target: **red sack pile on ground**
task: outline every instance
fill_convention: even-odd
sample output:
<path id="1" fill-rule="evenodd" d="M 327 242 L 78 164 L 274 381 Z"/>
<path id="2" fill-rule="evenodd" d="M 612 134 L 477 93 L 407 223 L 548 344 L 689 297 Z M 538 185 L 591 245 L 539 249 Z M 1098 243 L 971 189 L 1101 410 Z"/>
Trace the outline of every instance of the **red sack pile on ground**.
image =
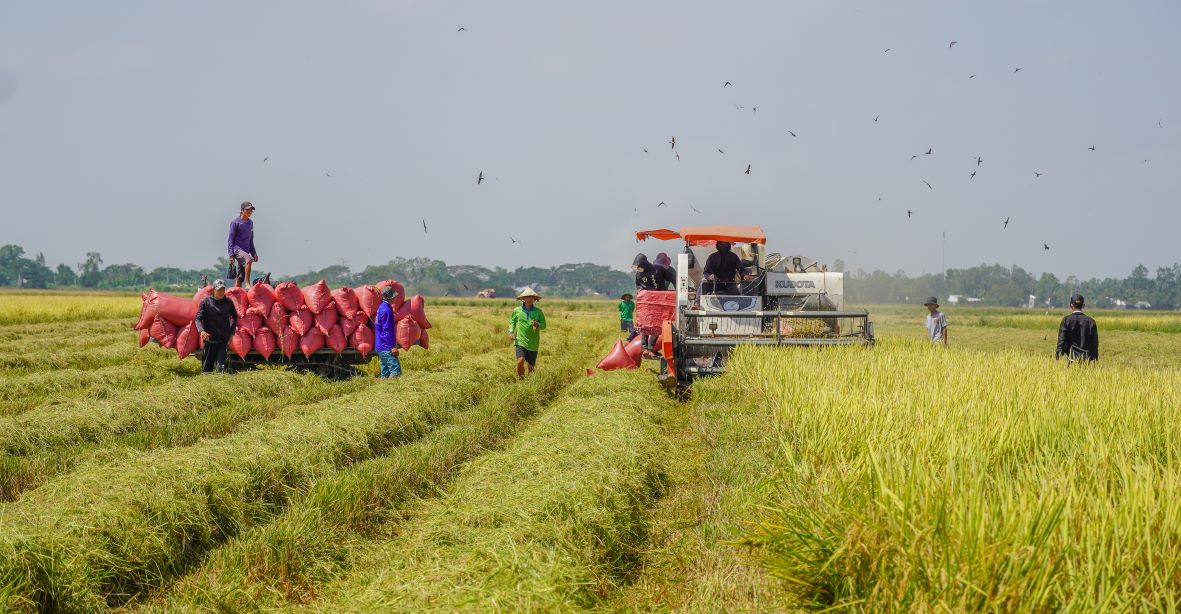
<path id="1" fill-rule="evenodd" d="M 314 317 L 306 305 L 300 305 L 297 311 L 290 312 L 288 320 L 289 324 L 301 337 L 309 332 L 314 326 Z"/>
<path id="2" fill-rule="evenodd" d="M 395 337 L 398 345 L 403 349 L 408 350 L 414 345 L 418 343 L 421 337 L 422 331 L 418 323 L 413 318 L 405 318 L 398 321 L 395 330 Z"/>
<path id="3" fill-rule="evenodd" d="M 628 354 L 622 340 L 618 340 L 609 354 L 598 363 L 597 368 L 605 371 L 609 371 L 619 369 L 634 369 L 638 368 L 638 364 Z"/>
<path id="4" fill-rule="evenodd" d="M 356 328 L 356 329 L 350 338 L 352 347 L 358 351 L 364 357 L 373 351 L 373 346 L 375 339 L 374 331 L 368 325 L 362 324 Z"/>
<path id="5" fill-rule="evenodd" d="M 355 331 L 359 327 L 365 324 L 369 320 L 362 311 L 358 310 L 353 318 L 347 318 L 342 315 L 339 321 L 339 323 L 346 337 L 350 337 Z"/>
<path id="6" fill-rule="evenodd" d="M 266 324 L 269 329 L 279 335 L 287 325 L 288 317 L 286 309 L 276 301 L 272 306 L 266 318 Z"/>
<path id="7" fill-rule="evenodd" d="M 280 282 L 275 288 L 274 293 L 277 301 L 289 312 L 294 312 L 302 305 L 304 305 L 304 297 L 297 285 L 292 282 Z"/>
<path id="8" fill-rule="evenodd" d="M 324 280 L 320 280 L 314 285 L 302 288 L 305 303 L 313 314 L 318 314 L 332 302 L 331 292 Z"/>
<path id="9" fill-rule="evenodd" d="M 274 290 L 270 285 L 263 283 L 256 283 L 247 292 L 247 294 L 250 306 L 259 308 L 263 314 L 269 313 L 272 305 L 276 302 Z"/>
<path id="10" fill-rule="evenodd" d="M 354 290 L 346 286 L 332 291 L 331 294 L 339 312 L 343 319 L 352 320 L 360 309 L 357 296 Z"/>
<path id="11" fill-rule="evenodd" d="M 663 322 L 667 320 L 674 320 L 676 313 L 676 291 L 666 291 L 639 290 L 636 297 L 636 307 L 634 319 L 634 325 L 640 333 L 650 335 L 660 334 Z"/>
<path id="12" fill-rule="evenodd" d="M 424 349 L 429 349 L 429 338 L 428 331 L 422 330 L 418 345 Z"/>
<path id="13" fill-rule="evenodd" d="M 199 307 L 201 302 L 206 298 L 212 295 L 213 291 L 212 286 L 206 286 L 201 288 L 194 293 L 193 300 L 194 304 Z"/>
<path id="14" fill-rule="evenodd" d="M 327 335 L 329 331 L 332 327 L 337 325 L 339 318 L 337 307 L 334 303 L 329 303 L 321 312 L 315 315 L 315 324 L 321 331 Z"/>
<path id="15" fill-rule="evenodd" d="M 197 350 L 200 344 L 200 338 L 195 323 L 189 323 L 178 332 L 176 343 L 176 348 L 179 359 L 183 359 Z"/>
<path id="16" fill-rule="evenodd" d="M 248 332 L 243 329 L 239 328 L 231 337 L 228 345 L 228 349 L 239 356 L 243 360 L 248 352 L 249 353 L 253 346 L 253 339 Z"/>
<path id="17" fill-rule="evenodd" d="M 637 367 L 641 365 L 643 352 L 642 339 L 639 335 L 635 337 L 623 347 L 628 356 L 631 357 Z"/>
<path id="18" fill-rule="evenodd" d="M 325 346 L 325 336 L 319 329 L 313 327 L 301 337 L 299 345 L 301 350 L 305 356 L 309 356 L 320 349 Z"/>
<path id="19" fill-rule="evenodd" d="M 380 292 L 373 286 L 369 285 L 363 285 L 355 290 L 359 307 L 371 321 L 376 316 L 377 310 L 382 301 L 380 296 Z"/>
<path id="20" fill-rule="evenodd" d="M 277 340 L 275 336 L 268 327 L 263 327 L 258 330 L 254 336 L 253 341 L 253 347 L 264 359 L 268 359 L 275 350 L 277 346 Z"/>

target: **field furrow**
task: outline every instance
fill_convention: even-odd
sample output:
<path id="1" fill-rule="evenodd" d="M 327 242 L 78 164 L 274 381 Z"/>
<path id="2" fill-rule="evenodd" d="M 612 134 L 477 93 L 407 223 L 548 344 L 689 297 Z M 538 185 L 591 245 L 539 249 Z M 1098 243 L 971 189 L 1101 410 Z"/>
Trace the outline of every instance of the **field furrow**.
<path id="1" fill-rule="evenodd" d="M 667 447 L 653 419 L 666 403 L 649 372 L 599 374 L 576 383 L 569 393 L 510 441 L 506 449 L 481 456 L 460 474 L 452 490 L 441 498 L 423 503 L 395 533 L 365 548 L 348 574 L 320 590 L 323 596 L 305 606 L 308 611 L 354 612 L 427 611 L 567 611 L 591 608 L 631 573 L 646 533 L 645 510 L 664 488 L 663 469 Z"/>
<path id="2" fill-rule="evenodd" d="M 454 414 L 450 422 L 419 440 L 390 450 L 388 454 L 347 468 L 316 482 L 306 496 L 296 501 L 274 521 L 249 530 L 210 552 L 202 563 L 134 612 L 220 611 L 249 612 L 296 604 L 314 597 L 318 585 L 345 570 L 353 555 L 376 532 L 388 532 L 403 516 L 405 506 L 433 493 L 464 464 L 512 435 L 521 421 L 537 412 L 572 381 L 577 381 L 593 350 L 584 340 L 607 341 L 603 332 L 588 331 L 575 345 L 568 337 L 553 346 L 544 359 L 544 368 L 531 378 L 494 390 L 469 410 Z"/>
<path id="3" fill-rule="evenodd" d="M 151 360 L 132 364 L 123 364 L 93 369 L 63 369 L 0 377 L 0 415 L 16 415 L 48 403 L 58 403 L 81 397 L 92 399 L 107 399 L 121 391 L 149 386 L 174 381 L 178 378 L 194 375 L 200 369 L 195 361 L 176 361 Z"/>

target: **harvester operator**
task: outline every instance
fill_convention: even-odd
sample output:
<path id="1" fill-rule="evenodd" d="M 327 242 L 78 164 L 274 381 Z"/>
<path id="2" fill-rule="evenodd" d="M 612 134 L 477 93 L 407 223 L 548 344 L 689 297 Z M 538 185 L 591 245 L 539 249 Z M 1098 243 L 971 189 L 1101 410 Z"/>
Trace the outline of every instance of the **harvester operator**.
<path id="1" fill-rule="evenodd" d="M 716 251 L 707 258 L 703 272 L 705 280 L 703 284 L 703 290 L 704 294 L 725 295 L 738 295 L 738 290 L 736 280 L 739 273 L 743 268 L 743 263 L 737 254 L 732 251 L 730 242 L 716 241 Z"/>

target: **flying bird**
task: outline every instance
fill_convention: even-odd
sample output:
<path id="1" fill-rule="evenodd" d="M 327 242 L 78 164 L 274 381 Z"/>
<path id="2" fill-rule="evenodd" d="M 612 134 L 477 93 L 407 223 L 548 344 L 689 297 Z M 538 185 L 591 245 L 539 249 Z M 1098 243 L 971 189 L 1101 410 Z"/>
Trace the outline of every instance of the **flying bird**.
<path id="1" fill-rule="evenodd" d="M 1043 175 L 1044 173 L 1039 172 L 1035 171 L 1035 177 L 1039 177 Z"/>
<path id="2" fill-rule="evenodd" d="M 478 185 L 482 184 L 483 180 L 484 182 L 484 177 L 482 171 L 480 171 L 478 175 L 477 182 Z"/>
<path id="3" fill-rule="evenodd" d="M 982 162 L 982 158 L 978 156 L 976 160 L 977 164 L 977 166 L 980 166 Z"/>
<path id="4" fill-rule="evenodd" d="M 674 135 L 673 137 L 671 137 L 669 142 L 671 146 L 670 149 L 674 149 L 675 151 L 676 139 Z"/>
<path id="5" fill-rule="evenodd" d="M 699 214 L 703 213 L 701 211 L 692 206 L 688 207 L 694 212 Z"/>
<path id="6" fill-rule="evenodd" d="M 1013 73 L 1015 74 L 1021 70 L 1023 69 L 1019 67 L 1016 68 L 1015 67 Z"/>
<path id="7" fill-rule="evenodd" d="M 974 171 L 971 173 L 970 174 L 970 180 L 974 178 L 978 172 Z"/>
<path id="8" fill-rule="evenodd" d="M 642 149 L 644 153 L 648 153 L 648 150 L 646 148 L 642 148 Z"/>
<path id="9" fill-rule="evenodd" d="M 790 130 L 788 132 L 793 138 L 797 137 L 797 134 Z"/>
<path id="10" fill-rule="evenodd" d="M 269 160 L 269 156 L 264 156 L 262 162 L 265 163 Z"/>
<path id="11" fill-rule="evenodd" d="M 735 105 L 736 110 L 741 110 L 745 108 L 744 106 Z"/>
<path id="12" fill-rule="evenodd" d="M 330 178 L 332 175 L 326 171 L 325 176 Z"/>
<path id="13" fill-rule="evenodd" d="M 883 50 L 883 53 L 887 53 L 892 50 L 891 49 L 891 48 L 887 48 Z"/>
<path id="14" fill-rule="evenodd" d="M 976 77 L 977 75 L 975 74 L 973 74 L 969 76 L 969 79 L 972 79 Z"/>
<path id="15" fill-rule="evenodd" d="M 910 158 L 910 160 L 916 159 L 917 157 L 917 155 L 912 155 Z"/>
<path id="16" fill-rule="evenodd" d="M 933 148 L 929 148 L 928 151 L 923 155 L 931 155 L 933 152 Z"/>
<path id="17" fill-rule="evenodd" d="M 424 218 L 422 221 L 424 232 L 425 235 L 428 231 L 427 229 L 427 225 Z"/>
<path id="18" fill-rule="evenodd" d="M 874 122 L 878 122 L 880 115 L 875 115 L 875 116 L 873 119 Z"/>
<path id="19" fill-rule="evenodd" d="M 1047 243 L 1046 245 L 1045 243 L 1043 244 L 1044 250 L 1050 250 L 1050 248 Z"/>
<path id="20" fill-rule="evenodd" d="M 680 161 L 680 157 L 678 152 L 674 152 L 676 157 L 676 159 L 678 162 Z"/>
<path id="21" fill-rule="evenodd" d="M 744 173 L 748 175 L 751 174 L 751 166 L 749 163 Z"/>
<path id="22" fill-rule="evenodd" d="M 726 81 L 723 86 L 723 88 L 728 87 L 732 87 L 732 85 L 730 81 Z"/>
<path id="23" fill-rule="evenodd" d="M 758 108 L 759 107 L 756 106 L 752 107 L 752 113 L 757 113 Z"/>
<path id="24" fill-rule="evenodd" d="M 1149 159 L 1143 159 L 1142 162 L 1144 163 L 1148 163 L 1152 161 Z"/>
<path id="25" fill-rule="evenodd" d="M 912 217 L 912 211 L 908 209 L 907 212 L 908 219 Z"/>
<path id="26" fill-rule="evenodd" d="M 720 153 L 724 154 L 724 151 L 720 148 L 719 148 L 716 150 Z"/>
<path id="27" fill-rule="evenodd" d="M 1088 149 L 1092 151 L 1096 151 L 1094 150 L 1096 149 L 1094 145 L 1093 145 L 1088 148 Z"/>
<path id="28" fill-rule="evenodd" d="M 510 235 L 510 239 L 513 244 L 518 244 L 523 245 L 521 241 L 511 237 Z"/>
<path id="29" fill-rule="evenodd" d="M 459 27 L 457 30 L 457 34 L 459 32 L 465 32 L 467 28 L 463 27 Z"/>
<path id="30" fill-rule="evenodd" d="M 661 207 L 666 206 L 666 203 L 664 201 L 660 201 L 662 202 L 658 203 L 657 207 Z"/>
<path id="31" fill-rule="evenodd" d="M 923 180 L 923 182 L 929 189 L 933 189 L 933 187 L 930 183 L 925 180 Z"/>
<path id="32" fill-rule="evenodd" d="M 1158 120 L 1158 128 L 1163 128 L 1163 118 L 1162 120 Z"/>
<path id="33" fill-rule="evenodd" d="M 1006 218 L 1003 223 L 1003 229 L 1007 229 L 1007 225 L 1008 225 L 1010 221 L 1010 217 L 1006 217 Z"/>
<path id="34" fill-rule="evenodd" d="M 957 41 L 951 41 L 949 44 L 949 49 L 953 47 L 959 42 Z"/>

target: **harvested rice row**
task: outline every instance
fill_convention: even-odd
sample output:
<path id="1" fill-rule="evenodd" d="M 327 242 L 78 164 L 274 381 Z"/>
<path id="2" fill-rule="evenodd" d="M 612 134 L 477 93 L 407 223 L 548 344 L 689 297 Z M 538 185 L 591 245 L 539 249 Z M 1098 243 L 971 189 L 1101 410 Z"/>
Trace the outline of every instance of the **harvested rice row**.
<path id="1" fill-rule="evenodd" d="M 280 419 L 249 424 L 225 438 L 201 442 L 189 447 L 143 453 L 116 464 L 81 467 L 0 509 L 0 609 L 23 611 L 42 609 L 95 611 L 151 588 L 183 571 L 200 553 L 246 528 L 269 520 L 284 509 L 289 498 L 340 467 L 368 459 L 421 436 L 454 412 L 513 379 L 506 354 L 472 356 L 443 371 L 416 374 L 370 387 L 365 393 L 308 406 Z"/>
<path id="2" fill-rule="evenodd" d="M 126 344 L 130 338 L 131 343 L 136 343 L 135 332 L 121 322 L 117 330 L 97 332 L 89 331 L 59 331 L 8 342 L 0 342 L 0 359 L 8 360 L 12 357 L 18 357 L 32 354 L 53 353 L 75 351 L 84 351 L 118 343 Z"/>
<path id="3" fill-rule="evenodd" d="M 119 391 L 171 381 L 182 375 L 191 375 L 198 370 L 195 361 L 173 361 L 118 365 L 87 370 L 69 369 L 36 372 L 0 378 L 0 415 L 15 415 L 32 409 L 50 400 L 57 401 L 79 397 L 103 399 L 108 398 Z"/>
<path id="4" fill-rule="evenodd" d="M 646 372 L 614 372 L 583 379 L 559 402 L 513 439 L 506 451 L 484 454 L 463 471 L 449 495 L 427 502 L 391 537 L 372 546 L 359 560 L 352 574 L 320 591 L 324 598 L 307 605 L 309 611 L 339 612 L 442 611 L 568 611 L 593 607 L 631 571 L 646 534 L 644 510 L 662 490 L 665 443 L 649 413 L 669 402 Z"/>
<path id="5" fill-rule="evenodd" d="M 388 455 L 360 463 L 317 482 L 309 493 L 272 522 L 247 531 L 215 550 L 197 567 L 173 585 L 165 588 L 139 611 L 164 612 L 202 611 L 253 612 L 292 605 L 312 598 L 318 585 L 345 570 L 352 555 L 376 530 L 387 531 L 402 517 L 404 507 L 434 490 L 457 471 L 460 466 L 511 435 L 523 419 L 539 410 L 547 401 L 576 379 L 599 346 L 608 345 L 607 336 L 588 329 L 578 340 L 578 347 L 558 347 L 552 358 L 544 356 L 544 367 L 529 379 L 498 389 L 469 411 L 454 415 L 453 422 L 420 440 L 391 450 Z"/>
<path id="6" fill-rule="evenodd" d="M 125 342 L 110 342 L 102 346 L 81 351 L 48 349 L 44 351 L 13 355 L 0 355 L 0 370 L 10 371 L 14 374 L 45 370 L 70 368 L 84 370 L 110 366 L 120 364 L 157 361 L 169 359 L 173 361 L 177 360 L 175 351 L 159 348 L 153 345 L 142 349 L 138 347 L 135 338 L 129 334 Z"/>
<path id="7" fill-rule="evenodd" d="M 35 324 L 0 325 L 0 349 L 6 349 L 10 344 L 35 343 L 40 339 L 51 338 L 69 339 L 87 335 L 108 334 L 119 332 L 126 333 L 130 331 L 136 320 L 132 318 L 81 320 Z"/>
<path id="8" fill-rule="evenodd" d="M 327 382 L 317 377 L 278 370 L 263 370 L 224 378 L 194 377 L 175 378 L 169 383 L 145 389 L 127 390 L 99 400 L 77 399 L 67 403 L 45 406 L 16 416 L 0 417 L 0 500 L 9 500 L 76 465 L 82 458 L 104 448 L 128 446 L 138 449 L 184 445 L 203 437 L 216 436 L 209 425 L 218 421 L 218 429 L 223 431 L 252 418 L 279 411 L 283 406 L 309 403 L 336 397 L 363 389 L 374 380 L 365 378 L 345 383 Z"/>

